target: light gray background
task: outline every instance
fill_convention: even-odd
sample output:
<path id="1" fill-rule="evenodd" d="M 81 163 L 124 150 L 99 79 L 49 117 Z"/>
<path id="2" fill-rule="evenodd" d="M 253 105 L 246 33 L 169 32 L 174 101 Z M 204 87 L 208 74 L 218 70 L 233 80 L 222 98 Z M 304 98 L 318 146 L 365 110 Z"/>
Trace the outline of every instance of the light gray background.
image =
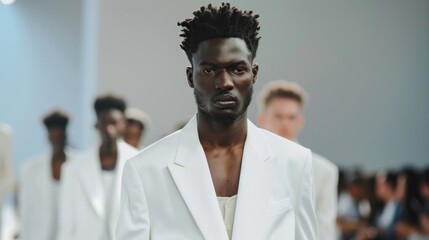
<path id="1" fill-rule="evenodd" d="M 429 43 L 429 2 L 425 0 L 374 0 L 354 1 L 332 0 L 318 1 L 231 1 L 241 9 L 250 9 L 261 15 L 261 40 L 256 61 L 260 66 L 260 75 L 254 90 L 257 94 L 265 83 L 276 78 L 299 82 L 308 92 L 311 98 L 306 110 L 306 125 L 299 142 L 344 167 L 361 166 L 366 169 L 395 168 L 405 165 L 429 166 Z M 143 109 L 151 115 L 153 124 L 145 141 L 146 146 L 170 132 L 178 121 L 195 113 L 195 106 L 192 91 L 186 84 L 185 67 L 190 65 L 180 47 L 179 29 L 175 22 L 191 16 L 192 11 L 209 1 L 154 1 L 132 0 L 74 1 L 18 0 L 11 6 L 0 6 L 0 120 L 14 126 L 17 164 L 27 157 L 45 148 L 43 130 L 39 122 L 40 116 L 49 109 L 58 105 L 66 108 L 74 115 L 70 141 L 82 148 L 89 146 L 94 139 L 92 105 L 92 100 L 97 93 L 111 92 L 124 95 L 131 105 Z M 249 117 L 254 120 L 257 113 L 255 100 L 249 110 Z M 58 87 L 56 94 L 50 96 L 53 85 Z"/>

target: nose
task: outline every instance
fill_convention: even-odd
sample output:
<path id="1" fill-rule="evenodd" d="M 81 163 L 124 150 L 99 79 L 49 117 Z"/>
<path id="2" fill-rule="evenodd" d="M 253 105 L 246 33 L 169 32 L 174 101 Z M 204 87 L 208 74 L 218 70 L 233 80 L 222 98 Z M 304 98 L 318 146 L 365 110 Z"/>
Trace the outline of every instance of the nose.
<path id="1" fill-rule="evenodd" d="M 233 83 L 232 79 L 230 75 L 226 69 L 220 69 L 217 74 L 216 79 L 215 86 L 216 90 L 220 90 L 222 91 L 229 90 L 233 89 Z"/>
<path id="2" fill-rule="evenodd" d="M 116 131 L 117 133 L 116 129 L 114 125 L 108 125 L 106 129 L 106 132 L 111 136 L 116 135 Z"/>

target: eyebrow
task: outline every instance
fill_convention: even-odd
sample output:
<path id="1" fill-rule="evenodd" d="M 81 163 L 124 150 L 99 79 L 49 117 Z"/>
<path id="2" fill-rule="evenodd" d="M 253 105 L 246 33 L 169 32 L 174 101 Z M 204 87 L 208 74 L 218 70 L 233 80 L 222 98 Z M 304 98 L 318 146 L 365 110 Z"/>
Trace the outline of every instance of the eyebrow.
<path id="1" fill-rule="evenodd" d="M 207 66 L 218 67 L 219 65 L 217 64 L 205 61 L 203 61 L 198 65 L 201 66 Z M 228 67 L 233 66 L 235 66 L 243 64 L 247 65 L 247 62 L 243 60 L 241 60 L 241 61 L 229 63 L 227 65 Z"/>

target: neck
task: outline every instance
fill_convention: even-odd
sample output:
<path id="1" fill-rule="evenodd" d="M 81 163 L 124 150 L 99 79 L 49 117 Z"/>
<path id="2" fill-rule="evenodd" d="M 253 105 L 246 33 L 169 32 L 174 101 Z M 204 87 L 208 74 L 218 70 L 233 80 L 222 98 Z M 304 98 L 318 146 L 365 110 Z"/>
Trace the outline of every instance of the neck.
<path id="1" fill-rule="evenodd" d="M 203 146 L 220 147 L 230 147 L 244 144 L 247 134 L 247 115 L 246 113 L 231 124 L 226 124 L 218 122 L 207 116 L 203 114 L 197 114 L 197 121 L 199 137 L 200 142 Z"/>
<path id="2" fill-rule="evenodd" d="M 65 158 L 65 152 L 64 148 L 53 148 L 52 153 L 52 158 L 54 161 L 57 160 Z"/>
<path id="3" fill-rule="evenodd" d="M 112 154 L 116 154 L 117 150 L 117 142 L 115 141 L 103 141 L 100 146 L 100 153 L 103 154 L 107 154 L 105 155 Z"/>

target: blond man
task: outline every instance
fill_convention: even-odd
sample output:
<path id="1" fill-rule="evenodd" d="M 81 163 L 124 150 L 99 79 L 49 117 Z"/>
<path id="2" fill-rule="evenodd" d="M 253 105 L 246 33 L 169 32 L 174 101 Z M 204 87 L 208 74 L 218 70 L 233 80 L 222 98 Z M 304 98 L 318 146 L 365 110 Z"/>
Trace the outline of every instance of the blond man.
<path id="1" fill-rule="evenodd" d="M 304 119 L 302 111 L 307 101 L 307 94 L 297 83 L 278 80 L 268 83 L 263 89 L 260 94 L 259 111 L 258 121 L 261 126 L 268 130 L 292 141 L 297 142 L 297 137 L 304 124 Z M 337 201 L 338 168 L 332 163 L 325 158 L 313 152 L 313 171 L 315 183 L 315 209 L 319 227 L 319 240 L 331 240 L 336 238 L 335 221 L 336 217 Z"/>

